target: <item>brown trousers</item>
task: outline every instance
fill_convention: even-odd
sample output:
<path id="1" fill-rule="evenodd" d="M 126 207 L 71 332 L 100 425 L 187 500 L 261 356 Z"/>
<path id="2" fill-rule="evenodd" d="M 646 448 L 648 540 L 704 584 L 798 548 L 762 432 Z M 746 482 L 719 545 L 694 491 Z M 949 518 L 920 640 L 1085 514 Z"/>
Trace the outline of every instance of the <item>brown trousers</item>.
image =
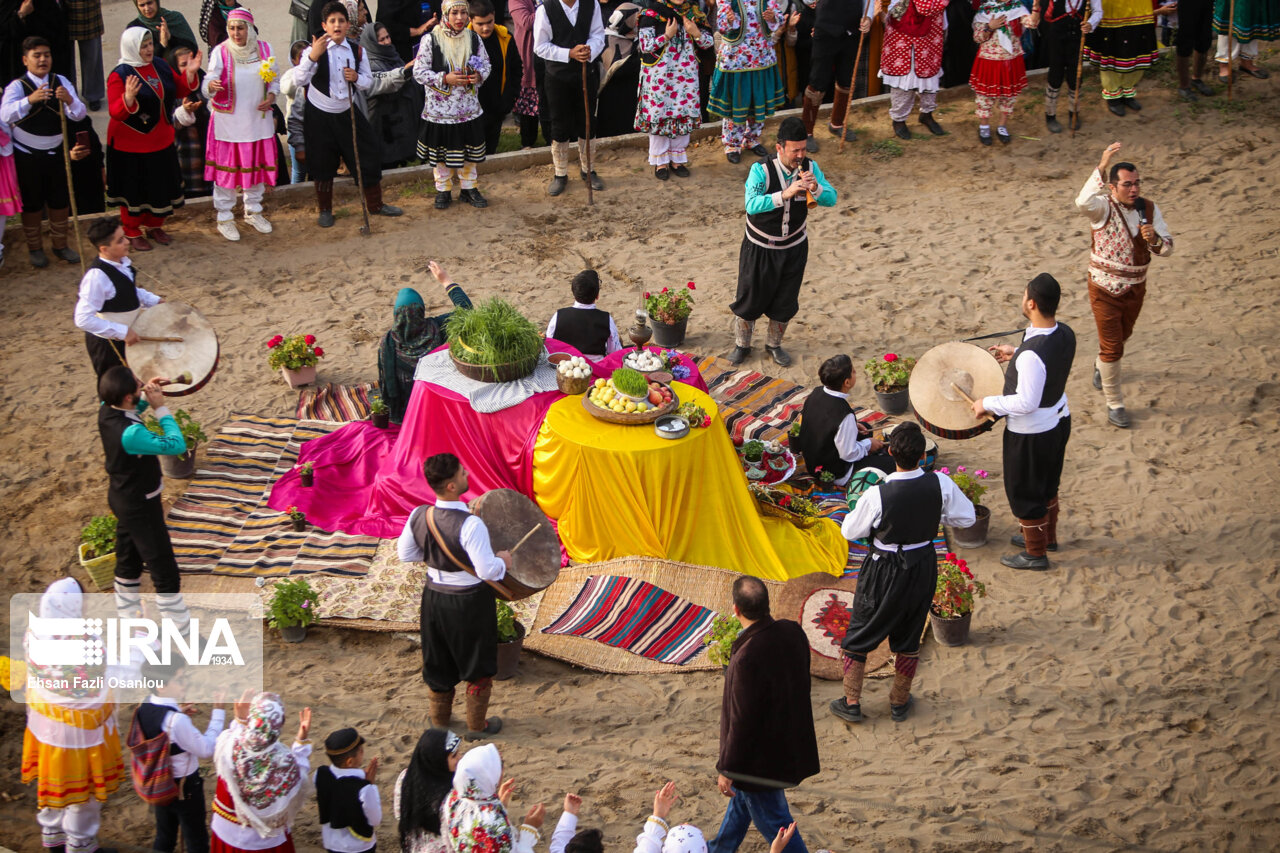
<path id="1" fill-rule="evenodd" d="M 1088 286 L 1089 301 L 1094 316 L 1099 338 L 1099 360 L 1105 363 L 1117 362 L 1123 357 L 1125 343 L 1131 336 L 1145 297 L 1145 282 L 1134 286 L 1124 294 L 1117 296 L 1090 282 Z"/>

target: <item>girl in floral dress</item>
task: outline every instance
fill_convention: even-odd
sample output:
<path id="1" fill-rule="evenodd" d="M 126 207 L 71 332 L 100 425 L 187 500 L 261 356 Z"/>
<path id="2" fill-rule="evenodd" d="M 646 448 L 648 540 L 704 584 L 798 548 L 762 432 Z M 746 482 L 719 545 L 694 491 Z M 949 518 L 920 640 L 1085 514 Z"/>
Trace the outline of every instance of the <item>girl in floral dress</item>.
<path id="1" fill-rule="evenodd" d="M 971 74 L 970 85 L 975 94 L 979 141 L 984 145 L 992 145 L 989 122 L 993 105 L 997 105 L 1002 116 L 996 133 L 1004 145 L 1012 141 L 1006 125 L 1013 111 L 1017 96 L 1028 84 L 1021 42 L 1024 25 L 1033 29 L 1038 26 L 1039 16 L 1026 9 L 1020 0 L 983 0 L 973 21 L 974 38 L 979 47 Z"/>
<path id="2" fill-rule="evenodd" d="M 531 853 L 540 839 L 540 830 L 544 817 L 544 809 L 541 803 L 531 808 L 518 828 L 510 822 L 506 805 L 514 788 L 514 780 L 503 780 L 503 766 L 497 747 L 491 743 L 467 752 L 458 763 L 451 790 L 444 803 L 441 824 L 451 853 Z"/>
<path id="3" fill-rule="evenodd" d="M 679 177 L 689 177 L 686 151 L 691 131 L 700 126 L 699 71 L 697 48 L 709 48 L 714 41 L 705 16 L 693 0 L 662 0 L 641 15 L 638 27 L 637 43 L 642 64 L 639 101 L 636 112 L 635 129 L 649 134 L 649 160 L 659 180 L 668 180 L 671 170 Z"/>
<path id="4" fill-rule="evenodd" d="M 310 708 L 305 708 L 299 716 L 299 728 L 292 749 L 278 740 L 285 721 L 285 711 L 280 695 L 273 693 L 259 693 L 250 703 L 247 692 L 235 706 L 235 722 L 219 735 L 214 754 L 214 766 L 218 776 L 211 821 L 212 853 L 294 853 L 295 849 L 290 831 L 294 819 L 312 791 L 308 773 L 311 747 L 308 737 L 310 725 Z"/>

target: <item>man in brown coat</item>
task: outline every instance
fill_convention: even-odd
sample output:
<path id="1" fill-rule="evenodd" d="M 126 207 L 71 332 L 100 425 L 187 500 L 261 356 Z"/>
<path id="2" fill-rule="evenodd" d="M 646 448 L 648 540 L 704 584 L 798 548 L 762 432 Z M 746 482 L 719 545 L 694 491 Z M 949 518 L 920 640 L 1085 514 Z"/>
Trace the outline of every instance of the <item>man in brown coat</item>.
<path id="1" fill-rule="evenodd" d="M 733 646 L 725 679 L 722 703 L 718 788 L 730 800 L 719 831 L 708 847 L 709 853 L 732 853 L 739 848 L 752 822 L 770 844 L 780 831 L 793 823 L 784 791 L 820 771 L 810 696 L 810 654 L 808 641 L 801 627 L 794 621 L 771 618 L 767 588 L 757 577 L 740 576 L 733 585 L 733 611 L 744 627 Z M 783 849 L 787 853 L 806 853 L 806 848 L 797 831 Z"/>

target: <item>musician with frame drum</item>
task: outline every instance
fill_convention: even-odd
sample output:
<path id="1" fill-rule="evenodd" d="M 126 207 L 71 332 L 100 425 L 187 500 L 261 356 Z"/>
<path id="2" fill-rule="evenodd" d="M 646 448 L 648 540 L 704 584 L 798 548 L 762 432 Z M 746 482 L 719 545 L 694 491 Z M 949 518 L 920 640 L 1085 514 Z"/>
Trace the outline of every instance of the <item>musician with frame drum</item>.
<path id="1" fill-rule="evenodd" d="M 449 728 L 456 685 L 461 681 L 467 682 L 466 696 L 467 740 L 479 740 L 500 731 L 503 723 L 499 717 L 486 718 L 497 662 L 497 633 L 495 596 L 488 583 L 502 581 L 513 561 L 509 551 L 493 552 L 489 532 L 483 520 L 472 513 L 462 499 L 469 486 L 467 472 L 455 455 L 443 452 L 429 457 L 424 464 L 425 477 L 436 496 L 435 506 L 422 505 L 412 511 L 396 546 L 401 562 L 427 562 L 427 569 L 421 604 L 420 623 L 424 681 L 429 689 L 429 715 L 433 727 Z"/>
<path id="2" fill-rule="evenodd" d="M 1049 273 L 1040 273 L 1025 288 L 1021 302 L 1022 312 L 1031 322 L 1018 349 L 1006 344 L 988 348 L 1000 363 L 1009 362 L 1002 395 L 984 397 L 973 402 L 972 409 L 977 419 L 991 415 L 1008 416 L 1003 442 L 1006 496 L 1022 531 L 1010 543 L 1023 549 L 1019 554 L 1002 556 L 1001 563 L 1011 568 L 1043 571 L 1051 567 L 1045 551 L 1057 551 L 1058 490 L 1072 423 L 1065 389 L 1077 346 L 1073 329 L 1055 319 L 1062 288 Z"/>
<path id="3" fill-rule="evenodd" d="M 99 383 L 108 369 L 125 363 L 124 345 L 139 342 L 139 336 L 127 325 L 102 317 L 100 313 L 127 314 L 165 302 L 163 298 L 136 285 L 136 270 L 129 258 L 131 243 L 124 233 L 119 216 L 109 216 L 95 221 L 88 227 L 87 236 L 100 254 L 88 268 L 81 281 L 74 316 L 75 325 L 85 332 L 86 347 Z"/>

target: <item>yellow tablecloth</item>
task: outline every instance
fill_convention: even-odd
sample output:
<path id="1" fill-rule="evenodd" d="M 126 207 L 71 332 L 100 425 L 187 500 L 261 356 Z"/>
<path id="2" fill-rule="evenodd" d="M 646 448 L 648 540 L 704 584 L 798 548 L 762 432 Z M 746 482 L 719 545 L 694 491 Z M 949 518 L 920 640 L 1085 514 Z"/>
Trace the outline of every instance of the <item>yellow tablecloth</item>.
<path id="1" fill-rule="evenodd" d="M 541 427 L 534 448 L 533 473 L 535 497 L 546 515 L 558 521 L 560 535 L 570 557 L 577 562 L 596 562 L 635 554 L 723 568 L 778 581 L 816 571 L 842 574 L 849 547 L 835 523 L 826 519 L 804 531 L 783 520 L 761 517 L 715 403 L 708 395 L 682 383 L 674 383 L 679 399 L 699 404 L 712 416 L 712 424 L 675 441 L 657 437 L 651 425 L 617 425 L 598 420 L 584 409 L 582 396 L 571 396 L 553 403 Z"/>

